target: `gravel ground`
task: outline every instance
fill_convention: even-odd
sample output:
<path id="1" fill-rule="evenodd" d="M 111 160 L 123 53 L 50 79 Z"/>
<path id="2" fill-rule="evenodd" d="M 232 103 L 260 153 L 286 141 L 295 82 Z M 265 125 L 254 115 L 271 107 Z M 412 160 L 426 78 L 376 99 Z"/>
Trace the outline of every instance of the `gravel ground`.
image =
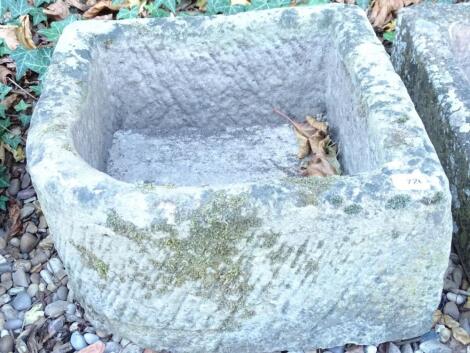
<path id="1" fill-rule="evenodd" d="M 8 214 L 0 220 L 5 226 L 0 235 L 0 353 L 16 352 L 23 353 L 43 353 L 47 352 L 60 353 L 78 352 L 83 353 L 152 353 L 152 350 L 141 348 L 120 337 L 97 330 L 84 319 L 84 311 L 74 300 L 73 294 L 68 287 L 68 278 L 61 261 L 56 252 L 37 198 L 24 164 L 18 164 L 12 167 L 12 178 L 8 193 L 16 202 L 10 201 Z M 451 254 L 441 302 L 434 315 L 435 328 L 422 336 L 399 342 L 387 343 L 377 346 L 358 346 L 350 345 L 315 351 L 337 353 L 347 352 L 352 353 L 451 353 L 470 353 L 470 285 L 455 254 Z"/>

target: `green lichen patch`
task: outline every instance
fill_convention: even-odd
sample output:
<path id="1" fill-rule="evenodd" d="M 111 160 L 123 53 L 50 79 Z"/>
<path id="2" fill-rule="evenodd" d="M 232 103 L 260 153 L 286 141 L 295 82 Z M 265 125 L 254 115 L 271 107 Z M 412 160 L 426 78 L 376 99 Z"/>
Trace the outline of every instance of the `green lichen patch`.
<path id="1" fill-rule="evenodd" d="M 411 197 L 409 195 L 399 194 L 387 200 L 385 207 L 387 209 L 391 209 L 396 210 L 405 208 L 411 201 Z"/>
<path id="2" fill-rule="evenodd" d="M 179 287 L 188 282 L 197 282 L 199 286 L 199 294 L 211 298 L 216 298 L 218 303 L 232 313 L 236 312 L 238 307 L 242 307 L 244 302 L 251 287 L 244 273 L 245 267 L 249 266 L 249 259 L 238 256 L 240 251 L 239 247 L 251 241 L 254 236 L 254 230 L 261 225 L 261 220 L 257 215 L 256 210 L 248 204 L 246 196 L 237 195 L 233 196 L 222 192 L 214 193 L 211 200 L 195 211 L 190 220 L 188 237 L 179 237 L 174 233 L 159 241 L 159 246 L 167 250 L 169 254 L 165 259 L 153 261 L 160 274 L 159 279 L 163 285 L 160 290 L 165 292 L 174 287 Z"/>
<path id="3" fill-rule="evenodd" d="M 113 230 L 117 234 L 123 236 L 135 242 L 140 246 L 145 246 L 147 241 L 151 241 L 151 235 L 147 230 L 136 227 L 133 223 L 125 221 L 118 215 L 116 211 L 113 210 L 108 214 L 106 222 L 106 226 Z"/>
<path id="4" fill-rule="evenodd" d="M 344 208 L 343 210 L 346 214 L 351 215 L 355 215 L 359 214 L 362 211 L 363 207 L 357 204 L 353 204 Z"/>
<path id="5" fill-rule="evenodd" d="M 334 194 L 328 200 L 333 206 L 337 207 L 341 206 L 344 202 L 344 200 L 342 196 Z"/>
<path id="6" fill-rule="evenodd" d="M 75 243 L 73 243 L 73 246 L 79 251 L 81 255 L 85 260 L 89 267 L 93 268 L 98 274 L 102 279 L 107 279 L 108 274 L 109 270 L 109 265 L 104 262 L 104 261 L 100 259 L 94 254 L 88 250 L 83 246 Z"/>
<path id="7" fill-rule="evenodd" d="M 431 205 L 440 203 L 444 198 L 444 194 L 442 192 L 438 191 L 432 197 L 426 196 L 421 199 L 420 202 L 425 205 Z"/>
<path id="8" fill-rule="evenodd" d="M 336 179 L 333 177 L 318 177 L 314 176 L 312 177 L 290 177 L 283 179 L 286 183 L 294 185 L 298 188 L 299 196 L 299 202 L 301 206 L 314 205 L 314 206 L 319 204 L 319 200 L 322 194 L 329 189 L 331 185 Z"/>

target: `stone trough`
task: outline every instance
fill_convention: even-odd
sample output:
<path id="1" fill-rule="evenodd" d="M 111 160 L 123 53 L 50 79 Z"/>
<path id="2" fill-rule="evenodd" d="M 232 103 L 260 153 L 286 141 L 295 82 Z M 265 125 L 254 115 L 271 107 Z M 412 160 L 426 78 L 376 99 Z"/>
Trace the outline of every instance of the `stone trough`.
<path id="1" fill-rule="evenodd" d="M 460 4 L 458 5 L 429 5 L 410 8 L 401 12 L 398 24 L 398 32 L 393 54 L 393 62 L 397 72 L 401 75 L 419 114 L 436 149 L 442 164 L 449 178 L 453 199 L 453 212 L 455 223 L 455 245 L 468 274 L 470 274 L 470 4 Z"/>
<path id="2" fill-rule="evenodd" d="M 406 90 L 360 9 L 353 7 L 329 5 L 324 7 L 270 10 L 223 17 L 186 17 L 158 20 L 79 22 L 68 27 L 57 45 L 43 93 L 34 113 L 27 149 L 30 172 L 59 253 L 67 269 L 73 291 L 92 323 L 146 347 L 181 352 L 269 352 L 283 349 L 294 351 L 334 346 L 350 342 L 375 343 L 420 335 L 430 329 L 432 313 L 439 303 L 443 275 L 447 265 L 452 228 L 448 181 Z M 324 113 L 341 148 L 342 177 L 298 177 L 294 133 L 272 110 L 276 106 L 300 120 L 307 114 Z"/>

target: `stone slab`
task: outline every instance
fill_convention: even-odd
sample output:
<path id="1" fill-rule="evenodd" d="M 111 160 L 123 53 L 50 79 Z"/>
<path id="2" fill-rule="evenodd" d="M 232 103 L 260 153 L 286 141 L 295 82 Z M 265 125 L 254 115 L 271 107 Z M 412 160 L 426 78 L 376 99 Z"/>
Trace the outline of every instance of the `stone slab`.
<path id="1" fill-rule="evenodd" d="M 400 12 L 397 24 L 398 29 L 392 57 L 393 64 L 406 85 L 417 110 L 436 149 L 450 182 L 453 199 L 454 230 L 455 234 L 454 242 L 467 272 L 470 273 L 470 4 L 445 5 L 431 4 L 406 9 Z"/>
<path id="2" fill-rule="evenodd" d="M 371 344 L 418 336 L 430 329 L 432 313 L 440 301 L 443 275 L 447 267 L 452 227 L 448 182 L 432 145 L 404 87 L 362 11 L 354 6 L 331 5 L 246 13 L 224 17 L 179 17 L 167 19 L 120 21 L 80 21 L 67 27 L 56 48 L 43 93 L 34 113 L 27 148 L 30 173 L 58 251 L 69 274 L 69 281 L 75 296 L 84 307 L 88 318 L 95 324 L 145 347 L 177 353 L 303 351 L 352 343 Z M 257 146 L 248 134 L 238 134 L 238 145 L 254 162 L 233 159 L 233 167 L 216 158 L 222 182 L 214 182 L 214 169 L 200 166 L 214 157 L 204 156 L 197 168 L 205 181 L 191 175 L 191 153 L 208 153 L 207 143 L 214 135 L 218 143 L 233 129 L 258 129 L 264 136 L 269 128 L 286 132 L 284 122 L 272 112 L 274 106 L 301 120 L 307 114 L 325 114 L 340 149 L 344 176 L 303 178 L 280 172 L 264 160 L 266 155 L 246 152 Z M 113 177 L 106 172 L 113 162 L 113 135 L 144 136 L 154 149 L 149 162 L 170 157 L 160 142 L 179 137 L 182 144 L 193 135 L 195 142 L 176 146 L 188 169 L 163 171 L 168 183 L 148 183 L 131 168 L 131 183 L 119 172 Z M 214 153 L 227 155 L 226 147 L 214 142 Z M 279 151 L 275 160 L 289 164 L 286 151 Z M 138 137 L 126 142 L 132 148 L 140 144 Z M 265 178 L 259 178 L 259 166 L 267 167 Z M 227 175 L 238 169 L 239 180 Z M 285 142 L 285 148 L 290 151 L 292 142 Z"/>

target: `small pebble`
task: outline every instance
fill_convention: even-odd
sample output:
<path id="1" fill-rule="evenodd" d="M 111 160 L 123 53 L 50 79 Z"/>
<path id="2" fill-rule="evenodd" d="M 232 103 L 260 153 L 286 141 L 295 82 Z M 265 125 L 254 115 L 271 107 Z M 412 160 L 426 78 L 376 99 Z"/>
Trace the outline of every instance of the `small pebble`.
<path id="1" fill-rule="evenodd" d="M 12 272 L 12 265 L 10 263 L 4 262 L 6 263 L 0 263 L 0 274 L 11 272 Z"/>
<path id="2" fill-rule="evenodd" d="M 8 188 L 8 190 L 7 188 L 9 194 L 14 197 L 18 194 L 20 187 L 20 183 L 19 179 L 12 179 L 10 180 L 10 184 Z"/>
<path id="3" fill-rule="evenodd" d="M 452 353 L 452 349 L 438 341 L 434 340 L 427 340 L 429 341 L 422 342 L 419 347 L 420 350 L 425 353 Z"/>
<path id="4" fill-rule="evenodd" d="M 80 333 L 76 331 L 77 332 L 73 332 L 70 339 L 70 342 L 73 348 L 77 350 L 80 350 L 86 347 L 87 345 L 87 344 L 84 338 Z"/>
<path id="5" fill-rule="evenodd" d="M 26 189 L 31 183 L 31 179 L 29 173 L 25 172 L 27 173 L 24 173 L 21 179 L 21 189 Z"/>
<path id="6" fill-rule="evenodd" d="M 20 239 L 16 237 L 11 239 L 10 238 L 9 244 L 14 247 L 17 247 L 17 249 L 20 245 Z"/>
<path id="7" fill-rule="evenodd" d="M 4 328 L 8 330 L 14 330 L 18 329 L 22 327 L 23 321 L 20 319 L 12 319 L 6 321 L 5 324 Z"/>
<path id="8" fill-rule="evenodd" d="M 107 342 L 105 346 L 105 350 L 104 353 L 120 353 L 122 348 L 119 343 L 112 341 L 108 342 Z"/>
<path id="9" fill-rule="evenodd" d="M 31 283 L 28 288 L 27 291 L 27 292 L 31 298 L 36 297 L 37 293 L 39 292 L 39 288 L 38 284 L 34 283 Z"/>
<path id="10" fill-rule="evenodd" d="M 60 286 L 62 287 L 59 287 L 56 293 L 58 299 L 61 300 L 66 301 L 67 299 L 68 293 L 68 289 L 64 286 Z"/>
<path id="11" fill-rule="evenodd" d="M 34 223 L 30 222 L 29 221 L 25 231 L 28 233 L 34 234 L 37 233 L 38 229 L 36 225 Z"/>
<path id="12" fill-rule="evenodd" d="M 20 251 L 23 253 L 28 253 L 32 251 L 36 245 L 37 245 L 38 241 L 37 237 L 34 235 L 29 233 L 25 233 L 21 238 L 20 243 Z"/>
<path id="13" fill-rule="evenodd" d="M 97 342 L 79 351 L 78 353 L 103 353 L 105 350 L 105 344 L 101 342 Z"/>
<path id="14" fill-rule="evenodd" d="M 411 344 L 407 343 L 407 344 L 402 345 L 400 348 L 401 353 L 413 353 L 413 347 L 412 349 Z"/>
<path id="15" fill-rule="evenodd" d="M 466 300 L 466 297 L 462 295 L 457 294 L 450 292 L 449 291 L 446 295 L 447 299 L 454 302 L 458 305 L 459 305 L 463 304 Z"/>
<path id="16" fill-rule="evenodd" d="M 50 284 L 54 284 L 54 280 L 52 274 L 47 270 L 42 270 L 41 272 L 40 270 L 40 275 L 43 280 L 49 285 Z"/>
<path id="17" fill-rule="evenodd" d="M 459 310 L 455 302 L 450 301 L 446 303 L 443 309 L 443 313 L 448 315 L 458 321 L 459 319 L 459 314 L 460 316 Z"/>
<path id="18" fill-rule="evenodd" d="M 49 304 L 45 307 L 45 314 L 47 317 L 56 318 L 60 316 L 64 313 L 67 308 L 69 304 L 67 301 L 63 301 L 59 300 L 60 301 L 53 302 Z"/>
<path id="19" fill-rule="evenodd" d="M 1 309 L 4 315 L 6 320 L 16 319 L 17 317 L 17 313 L 15 309 L 9 304 L 5 304 L 7 305 L 3 305 L 2 309 Z"/>
<path id="20" fill-rule="evenodd" d="M 459 264 L 454 270 L 452 274 L 452 278 L 455 283 L 456 283 L 459 288 L 462 282 L 463 276 L 463 270 L 461 266 Z"/>
<path id="21" fill-rule="evenodd" d="M 391 342 L 388 344 L 388 348 L 387 353 L 401 353 L 400 349 L 395 344 Z"/>
<path id="22" fill-rule="evenodd" d="M 31 298 L 27 292 L 23 291 L 16 295 L 12 302 L 12 305 L 15 309 L 19 311 L 28 310 L 31 308 L 32 302 Z"/>
<path id="23" fill-rule="evenodd" d="M 18 192 L 17 197 L 20 200 L 25 200 L 32 197 L 32 196 L 36 195 L 35 190 L 31 187 L 32 188 L 25 189 Z"/>
<path id="24" fill-rule="evenodd" d="M 65 322 L 65 319 L 62 317 L 60 317 L 48 323 L 48 331 L 49 335 L 53 336 L 57 333 L 63 331 Z"/>
<path id="25" fill-rule="evenodd" d="M 90 333 L 85 333 L 84 336 L 85 341 L 89 344 L 91 344 L 95 343 L 99 341 L 99 337 L 97 335 Z"/>
<path id="26" fill-rule="evenodd" d="M 29 203 L 23 206 L 20 211 L 20 218 L 23 219 L 24 219 L 30 216 L 34 213 L 35 209 L 34 205 Z"/>
<path id="27" fill-rule="evenodd" d="M 19 268 L 18 270 L 14 272 L 12 276 L 13 282 L 16 285 L 14 286 L 27 287 L 29 286 L 29 280 L 28 276 L 22 268 Z"/>
<path id="28" fill-rule="evenodd" d="M 10 302 L 11 300 L 11 299 L 10 295 L 6 294 L 4 294 L 0 296 L 0 306 L 1 306 Z"/>
<path id="29" fill-rule="evenodd" d="M 14 346 L 14 341 L 12 337 L 13 336 L 7 335 L 0 338 L 0 353 L 6 353 L 13 352 Z"/>

